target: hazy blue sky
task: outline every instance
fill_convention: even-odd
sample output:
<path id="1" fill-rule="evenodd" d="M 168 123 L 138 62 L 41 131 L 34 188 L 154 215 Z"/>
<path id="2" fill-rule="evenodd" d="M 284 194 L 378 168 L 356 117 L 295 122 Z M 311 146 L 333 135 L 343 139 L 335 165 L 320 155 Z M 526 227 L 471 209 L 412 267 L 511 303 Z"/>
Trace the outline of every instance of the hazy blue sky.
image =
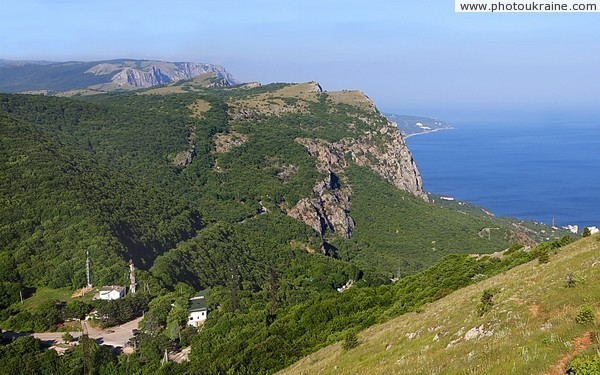
<path id="1" fill-rule="evenodd" d="M 360 89 L 370 96 L 381 109 L 405 113 L 445 117 L 451 120 L 488 113 L 509 113 L 530 109 L 544 116 L 560 113 L 593 110 L 600 102 L 600 14 L 454 14 L 454 0 L 395 0 L 391 1 L 285 0 L 142 1 L 112 0 L 91 1 L 73 0 L 20 0 L 3 3 L 0 27 L 0 59 L 86 60 L 128 57 L 220 63 L 241 80 L 266 82 L 283 81 L 293 82 L 317 80 L 327 89 Z"/>

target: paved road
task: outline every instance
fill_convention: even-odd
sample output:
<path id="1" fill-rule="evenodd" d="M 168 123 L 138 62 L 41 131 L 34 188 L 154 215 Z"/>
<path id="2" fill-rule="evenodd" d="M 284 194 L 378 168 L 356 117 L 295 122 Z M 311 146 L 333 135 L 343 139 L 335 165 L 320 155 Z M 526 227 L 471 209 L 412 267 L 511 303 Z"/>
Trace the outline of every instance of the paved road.
<path id="1" fill-rule="evenodd" d="M 126 342 L 133 337 L 133 330 L 137 329 L 142 318 L 141 317 L 119 326 L 112 327 L 104 331 L 93 327 L 86 321 L 82 321 L 82 324 L 87 331 L 90 338 L 97 340 L 100 344 L 113 346 L 116 347 L 124 347 Z M 49 344 L 63 342 L 62 338 L 63 332 L 46 332 L 44 333 L 32 333 L 33 336 Z M 27 334 L 22 334 L 10 332 L 4 333 L 5 337 L 17 337 Z M 74 339 L 78 338 L 82 332 L 70 332 Z"/>

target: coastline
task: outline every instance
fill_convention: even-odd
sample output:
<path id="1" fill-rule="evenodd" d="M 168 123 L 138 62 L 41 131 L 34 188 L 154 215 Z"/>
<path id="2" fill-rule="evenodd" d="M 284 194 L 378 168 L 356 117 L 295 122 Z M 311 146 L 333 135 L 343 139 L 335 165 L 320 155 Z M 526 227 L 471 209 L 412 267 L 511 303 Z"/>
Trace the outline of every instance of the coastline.
<path id="1" fill-rule="evenodd" d="M 430 137 L 411 138 L 407 143 L 423 179 L 423 183 L 427 191 L 443 194 L 484 207 L 499 216 L 510 216 L 550 224 L 555 217 L 555 226 L 577 225 L 580 229 L 592 226 L 600 227 L 596 208 L 600 203 L 600 198 L 594 191 L 600 182 L 598 174 L 594 172 L 600 165 L 595 155 L 599 142 L 600 128 L 594 122 L 584 123 L 573 121 L 552 125 L 552 132 L 539 130 L 549 128 L 545 122 L 527 123 L 521 126 L 505 126 L 494 123 L 484 126 L 455 126 L 456 132 Z"/>
<path id="2" fill-rule="evenodd" d="M 447 127 L 449 128 L 442 128 L 434 129 L 417 133 L 413 133 L 408 135 L 402 135 L 404 139 L 406 139 L 415 136 L 428 134 L 437 132 L 442 131 L 449 130 L 453 130 L 456 128 L 452 127 Z"/>

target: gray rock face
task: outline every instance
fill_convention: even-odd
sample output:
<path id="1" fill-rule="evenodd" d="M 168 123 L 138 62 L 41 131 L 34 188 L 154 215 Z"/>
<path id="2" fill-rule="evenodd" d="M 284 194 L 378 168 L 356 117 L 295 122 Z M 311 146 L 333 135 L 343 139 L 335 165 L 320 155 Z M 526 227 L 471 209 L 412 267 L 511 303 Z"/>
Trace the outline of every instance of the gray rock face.
<path id="1" fill-rule="evenodd" d="M 130 68 L 123 69 L 112 78 L 112 82 L 113 82 L 120 86 L 124 86 L 126 85 L 138 87 L 149 87 L 157 85 L 165 84 L 171 81 L 170 77 L 162 73 L 160 69 L 154 66 L 148 72 Z"/>
<path id="2" fill-rule="evenodd" d="M 370 132 L 358 138 L 349 138 L 333 143 L 318 139 L 296 139 L 297 142 L 305 146 L 309 154 L 317 159 L 317 168 L 326 171 L 331 170 L 341 174 L 348 165 L 344 154 L 350 153 L 353 162 L 360 166 L 366 166 L 375 172 L 398 188 L 426 200 L 427 198 L 422 188 L 422 180 L 415 162 L 403 138 L 393 125 L 389 123 L 375 132 Z"/>
<path id="3" fill-rule="evenodd" d="M 342 140 L 339 144 L 344 153 L 350 152 L 353 162 L 360 166 L 366 166 L 397 187 L 425 200 L 428 199 L 422 188 L 422 180 L 414 159 L 403 138 L 393 125 L 389 124 L 379 130 L 379 135 L 372 133 L 367 134 L 357 140 L 352 139 L 346 140 Z M 374 142 L 376 137 L 381 139 L 382 135 L 385 140 L 385 144 L 383 149 Z"/>
<path id="4" fill-rule="evenodd" d="M 199 76 L 206 75 L 206 85 L 211 86 L 229 86 L 239 84 L 237 80 L 221 66 L 217 65 L 191 62 L 170 62 L 153 60 L 115 59 L 116 60 L 55 62 L 41 61 L 11 61 L 3 60 L 0 64 L 0 92 L 40 92 L 51 93 L 90 88 L 94 90 L 107 91 L 118 89 L 129 89 L 144 88 L 159 84 L 163 84 L 183 79 L 189 79 Z"/>
<path id="5" fill-rule="evenodd" d="M 313 188 L 313 197 L 301 199 L 292 209 L 288 211 L 288 215 L 304 222 L 322 235 L 331 230 L 338 235 L 349 238 L 354 228 L 354 220 L 349 216 L 351 188 L 343 172 L 347 165 L 343 154 L 336 145 L 323 140 L 299 138 L 295 140 L 306 147 L 308 154 L 316 158 L 316 168 L 320 172 L 327 175 L 325 179 L 318 181 Z"/>
<path id="6" fill-rule="evenodd" d="M 188 150 L 182 151 L 177 154 L 172 162 L 173 165 L 180 167 L 184 167 L 190 164 L 193 160 L 196 155 L 196 148 L 195 144 L 196 134 L 196 129 L 197 128 L 193 127 L 189 129 L 188 142 L 189 147 Z"/>
<path id="7" fill-rule="evenodd" d="M 354 220 L 349 216 L 351 190 L 349 186 L 340 187 L 338 178 L 334 173 L 330 173 L 328 177 L 323 180 L 317 182 L 313 189 L 313 197 L 300 200 L 288 213 L 288 215 L 304 222 L 322 235 L 328 231 L 332 231 L 338 235 L 348 238 L 350 237 L 354 228 Z"/>
<path id="8" fill-rule="evenodd" d="M 164 84 L 178 80 L 191 78 L 208 73 L 214 74 L 219 80 L 219 86 L 225 86 L 234 85 L 238 83 L 223 67 L 218 65 L 187 62 L 139 61 L 124 61 L 119 63 L 102 63 L 94 66 L 86 71 L 87 74 L 100 75 L 113 75 L 111 81 L 120 86 L 127 86 L 143 88 Z"/>
<path id="9" fill-rule="evenodd" d="M 299 138 L 295 140 L 306 147 L 308 154 L 316 158 L 316 167 L 322 173 L 328 175 L 325 179 L 318 181 L 314 187 L 312 196 L 301 200 L 292 208 L 288 211 L 288 215 L 304 222 L 322 235 L 331 230 L 338 235 L 349 238 L 355 226 L 354 221 L 350 215 L 350 200 L 352 189 L 344 171 L 349 165 L 345 155 L 350 154 L 352 161 L 360 166 L 366 166 L 398 188 L 426 200 L 428 196 L 423 192 L 421 177 L 412 156 L 400 134 L 393 125 L 389 123 L 376 132 L 370 132 L 356 139 L 350 138 L 333 143 L 320 139 Z"/>
<path id="10" fill-rule="evenodd" d="M 173 165 L 177 166 L 182 167 L 189 165 L 193 160 L 195 156 L 195 148 L 192 148 L 192 149 L 178 153 L 173 161 Z"/>

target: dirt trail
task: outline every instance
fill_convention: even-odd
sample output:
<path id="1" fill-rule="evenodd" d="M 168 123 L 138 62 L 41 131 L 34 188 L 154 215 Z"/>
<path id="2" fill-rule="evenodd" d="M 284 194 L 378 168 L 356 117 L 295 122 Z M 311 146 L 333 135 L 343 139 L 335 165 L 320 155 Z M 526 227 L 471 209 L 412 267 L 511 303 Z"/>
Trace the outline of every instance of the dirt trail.
<path id="1" fill-rule="evenodd" d="M 559 360 L 557 363 L 552 366 L 550 371 L 545 373 L 544 375 L 559 375 L 564 374 L 567 369 L 569 363 L 573 357 L 580 353 L 591 345 L 592 341 L 592 330 L 588 330 L 583 334 L 577 337 L 573 341 L 573 349 Z"/>

